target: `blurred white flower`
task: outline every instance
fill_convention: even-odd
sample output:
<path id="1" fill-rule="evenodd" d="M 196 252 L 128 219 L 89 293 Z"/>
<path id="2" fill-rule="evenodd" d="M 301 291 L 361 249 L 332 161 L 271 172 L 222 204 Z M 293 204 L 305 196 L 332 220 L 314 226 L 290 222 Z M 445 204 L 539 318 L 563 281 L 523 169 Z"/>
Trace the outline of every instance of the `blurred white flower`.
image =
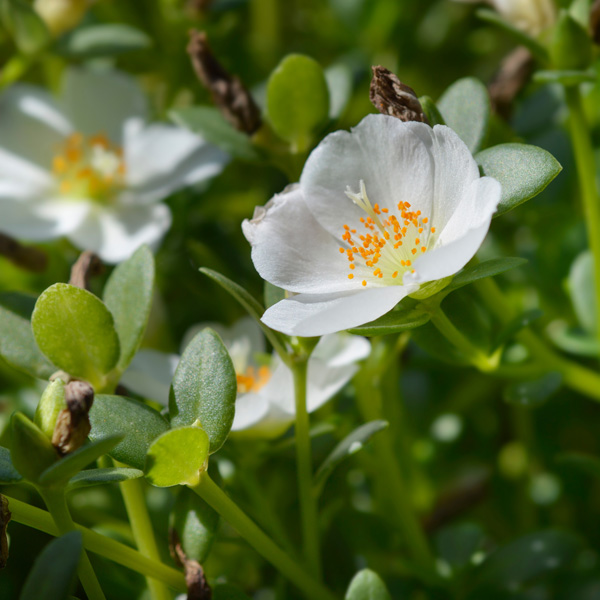
<path id="1" fill-rule="evenodd" d="M 265 354 L 265 342 L 263 334 L 254 320 L 248 317 L 240 320 L 230 328 L 214 323 L 204 323 L 193 328 L 185 335 L 182 351 L 196 333 L 206 327 L 210 327 L 219 333 L 231 356 L 237 376 L 238 392 L 232 431 L 252 437 L 273 438 L 285 433 L 295 419 L 295 408 L 293 378 L 291 371 L 276 355 Z M 351 379 L 358 369 L 357 362 L 367 357 L 370 351 L 370 343 L 364 338 L 347 334 L 335 334 L 322 337 L 308 362 L 307 387 L 307 407 L 309 412 L 315 411 L 331 398 Z M 141 350 L 136 355 L 121 381 L 129 390 L 167 406 L 169 386 L 177 364 L 178 357 L 151 350 Z"/>
<path id="2" fill-rule="evenodd" d="M 556 7 L 553 0 L 487 0 L 487 3 L 494 7 L 497 12 L 509 22 L 517 28 L 533 36 L 536 36 L 553 25 L 556 20 Z M 480 2 L 483 0 L 457 0 L 455 1 L 474 3 Z"/>
<path id="3" fill-rule="evenodd" d="M 263 320 L 269 327 L 290 335 L 316 336 L 343 330 L 369 322 L 388 312 L 406 296 L 417 292 L 424 283 L 440 280 L 456 273 L 471 259 L 483 241 L 500 198 L 501 190 L 499 182 L 489 177 L 481 177 L 476 163 L 466 146 L 451 128 L 414 122 L 406 123 L 385 115 L 369 115 L 351 132 L 340 131 L 327 136 L 311 154 L 306 162 L 299 184 L 274 197 L 266 206 L 257 208 L 253 219 L 244 221 L 243 230 L 252 247 L 252 259 L 257 270 L 264 279 L 293 294 L 265 311 Z"/>
<path id="4" fill-rule="evenodd" d="M 46 240 L 67 236 L 78 248 L 95 251 L 105 262 L 114 263 L 127 259 L 141 244 L 157 245 L 171 224 L 170 208 L 159 202 L 178 189 L 218 174 L 227 160 L 226 155 L 189 131 L 165 124 L 146 124 L 148 110 L 145 97 L 133 79 L 120 72 L 71 69 L 64 76 L 61 98 L 55 99 L 42 89 L 31 85 L 19 84 L 7 89 L 0 97 L 0 231 L 25 240 Z"/>

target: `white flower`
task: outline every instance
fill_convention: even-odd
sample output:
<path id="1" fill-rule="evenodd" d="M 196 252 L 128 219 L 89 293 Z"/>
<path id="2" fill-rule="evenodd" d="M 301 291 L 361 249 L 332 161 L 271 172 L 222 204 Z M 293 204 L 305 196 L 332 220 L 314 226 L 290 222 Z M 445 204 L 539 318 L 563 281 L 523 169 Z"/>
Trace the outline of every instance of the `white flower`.
<path id="1" fill-rule="evenodd" d="M 213 323 L 206 323 L 196 326 L 184 337 L 183 348 L 195 333 L 208 326 L 218 332 L 230 354 L 237 375 L 238 391 L 232 431 L 251 437 L 273 438 L 285 433 L 295 419 L 295 408 L 293 378 L 290 369 L 275 355 L 265 354 L 265 343 L 263 335 L 255 321 L 245 317 L 229 328 Z M 309 412 L 315 411 L 331 398 L 351 379 L 358 369 L 357 362 L 367 357 L 370 351 L 370 343 L 364 338 L 343 333 L 323 337 L 317 345 L 308 363 L 307 384 L 307 408 Z M 175 371 L 178 357 L 151 350 L 141 350 L 136 355 L 121 382 L 132 391 L 166 405 L 170 382 Z"/>
<path id="2" fill-rule="evenodd" d="M 556 8 L 553 0 L 487 0 L 487 3 L 493 6 L 506 20 L 517 28 L 530 34 L 536 36 L 553 25 L 556 20 Z M 462 2 L 479 2 L 482 0 L 456 0 Z"/>
<path id="3" fill-rule="evenodd" d="M 200 181 L 219 173 L 226 161 L 226 155 L 187 130 L 164 124 L 146 124 L 147 104 L 144 95 L 133 79 L 120 72 L 70 69 L 64 77 L 61 97 L 57 101 L 41 88 L 25 84 L 15 85 L 0 95 L 0 231 L 26 240 L 46 240 L 67 236 L 78 248 L 95 251 L 105 262 L 115 263 L 125 259 L 144 243 L 156 246 L 172 223 L 168 206 L 158 203 L 177 189 Z"/>
<path id="4" fill-rule="evenodd" d="M 258 207 L 252 220 L 243 222 L 243 230 L 252 247 L 252 260 L 262 278 L 294 294 L 266 310 L 262 320 L 270 327 L 290 335 L 316 336 L 351 328 L 371 321 L 386 313 L 405 297 L 418 291 L 422 284 L 442 279 L 456 273 L 471 259 L 483 241 L 500 198 L 500 183 L 489 177 L 480 177 L 477 165 L 466 146 L 452 130 L 444 126 L 430 127 L 422 123 L 405 123 L 388 115 L 368 115 L 351 133 L 340 131 L 327 136 L 308 158 L 298 185 L 273 198 L 264 208 Z"/>

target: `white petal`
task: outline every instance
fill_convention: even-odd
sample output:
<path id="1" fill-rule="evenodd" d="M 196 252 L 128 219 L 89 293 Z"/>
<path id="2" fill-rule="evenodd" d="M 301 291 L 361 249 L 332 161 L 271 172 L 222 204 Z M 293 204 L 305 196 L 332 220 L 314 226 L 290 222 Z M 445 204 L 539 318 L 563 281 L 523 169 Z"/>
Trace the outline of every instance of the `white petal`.
<path id="1" fill-rule="evenodd" d="M 306 203 L 320 224 L 332 234 L 340 238 L 343 233 L 343 224 L 355 227 L 366 214 L 345 195 L 346 186 L 358 192 L 360 179 L 364 181 L 368 197 L 372 205 L 379 204 L 381 208 L 396 209 L 398 202 L 407 200 L 411 205 L 411 210 L 421 210 L 424 215 L 429 214 L 433 192 L 433 179 L 432 158 L 419 136 L 415 135 L 413 128 L 395 118 L 383 115 L 368 115 L 351 132 L 339 131 L 328 135 L 310 155 L 304 167 L 300 181 Z M 418 124 L 425 128 L 430 129 L 426 124 Z"/>
<path id="2" fill-rule="evenodd" d="M 309 363 L 307 379 L 308 386 L 307 393 L 307 408 L 308 412 L 312 412 L 316 410 L 336 395 L 352 378 L 360 368 L 356 365 L 350 365 L 336 368 L 332 368 L 322 361 L 315 360 Z"/>
<path id="3" fill-rule="evenodd" d="M 293 417 L 279 410 L 277 406 L 272 404 L 261 394 L 248 393 L 240 395 L 236 402 L 236 409 L 232 429 L 238 437 L 262 438 L 271 439 L 282 435 L 289 427 L 293 421 Z"/>
<path id="4" fill-rule="evenodd" d="M 136 197 L 139 202 L 151 202 L 162 199 L 177 189 L 209 178 L 219 173 L 228 160 L 228 156 L 217 148 L 207 143 L 199 136 L 185 129 L 162 124 L 154 124 L 144 128 L 126 127 L 124 150 L 127 167 L 127 179 L 131 195 Z"/>
<path id="5" fill-rule="evenodd" d="M 51 168 L 53 156 L 63 140 L 73 130 L 70 122 L 53 98 L 46 92 L 34 86 L 21 84 L 7 89 L 0 97 L 0 175 L 14 178 L 20 178 L 18 173 L 3 167 L 3 155 L 11 155 L 34 165 L 45 172 Z"/>
<path id="6" fill-rule="evenodd" d="M 366 338 L 344 333 L 338 334 L 331 334 L 323 336 L 315 348 L 311 356 L 313 358 L 325 361 L 329 367 L 333 368 L 350 365 L 365 358 L 370 354 L 371 348 L 371 344 Z"/>
<path id="7" fill-rule="evenodd" d="M 301 294 L 281 301 L 268 309 L 261 320 L 270 327 L 286 334 L 308 337 L 323 335 L 351 328 L 371 321 L 386 313 L 405 297 L 418 289 L 418 285 L 403 285 L 369 289 L 351 293 L 337 294 Z"/>
<path id="8" fill-rule="evenodd" d="M 128 389 L 145 398 L 156 401 L 165 406 L 168 404 L 170 385 L 180 358 L 177 354 L 169 354 L 150 349 L 141 349 L 136 354 L 128 368 L 121 378 L 121 383 Z"/>
<path id="9" fill-rule="evenodd" d="M 70 68 L 63 79 L 63 96 L 67 114 L 71 117 L 76 129 L 86 135 L 92 135 L 102 133 L 108 136 L 114 144 L 122 144 L 124 123 L 129 119 L 136 118 L 145 120 L 148 112 L 146 98 L 133 78 L 121 72 L 110 70 L 95 70 L 80 68 Z"/>
<path id="10" fill-rule="evenodd" d="M 423 254 L 415 261 L 414 266 L 415 273 L 406 273 L 404 277 L 404 283 L 433 281 L 454 274 L 464 267 L 475 254 L 486 236 L 493 215 L 500 200 L 501 192 L 501 187 L 498 181 L 489 177 L 483 177 L 472 182 L 471 188 L 457 208 L 440 235 L 437 246 L 433 249 Z"/>
<path id="11" fill-rule="evenodd" d="M 349 269 L 346 255 L 339 252 L 340 244 L 326 231 L 321 227 L 305 204 L 302 190 L 297 186 L 288 191 L 277 195 L 264 207 L 257 207 L 253 220 L 244 220 L 242 227 L 245 235 L 252 245 L 252 261 L 262 278 L 289 291 L 303 293 L 323 293 L 356 290 L 359 286 L 363 275 L 361 266 L 357 265 L 355 278 L 351 282 L 348 278 Z"/>
<path id="12" fill-rule="evenodd" d="M 82 224 L 68 236 L 71 241 L 82 250 L 90 250 L 99 255 L 102 260 L 108 263 L 115 263 L 120 262 L 130 257 L 133 252 L 143 244 L 156 247 L 171 224 L 171 214 L 169 208 L 161 203 L 147 206 L 118 207 L 110 208 L 96 205 Z"/>

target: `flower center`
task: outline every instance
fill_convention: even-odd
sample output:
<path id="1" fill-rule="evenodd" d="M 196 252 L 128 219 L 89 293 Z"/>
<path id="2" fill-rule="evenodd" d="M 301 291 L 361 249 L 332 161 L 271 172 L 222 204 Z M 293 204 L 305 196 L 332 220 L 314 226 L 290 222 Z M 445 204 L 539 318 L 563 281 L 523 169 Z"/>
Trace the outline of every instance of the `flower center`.
<path id="1" fill-rule="evenodd" d="M 270 379 L 272 374 L 270 368 L 266 366 L 262 366 L 257 369 L 253 366 L 249 366 L 244 373 L 236 373 L 237 383 L 237 389 L 238 393 L 257 392 L 265 386 Z"/>
<path id="2" fill-rule="evenodd" d="M 77 197 L 85 197 L 102 202 L 108 202 L 116 191 L 124 186 L 125 165 L 121 148 L 111 144 L 105 135 L 97 134 L 86 138 L 82 133 L 73 133 L 65 141 L 57 154 L 53 157 L 52 170 L 58 181 L 60 194 L 68 196 Z"/>
<path id="3" fill-rule="evenodd" d="M 360 228 L 363 233 L 357 233 L 357 229 L 344 224 L 344 233 L 341 238 L 346 241 L 349 246 L 340 248 L 340 252 L 348 257 L 350 272 L 347 277 L 353 280 L 357 263 L 369 268 L 376 283 L 386 285 L 402 284 L 402 276 L 409 270 L 414 273 L 412 261 L 417 253 L 424 253 L 434 245 L 436 228 L 429 226 L 429 218 L 422 215 L 420 210 L 412 211 L 409 202 L 398 202 L 397 211 L 391 212 L 386 208 L 380 208 L 378 204 L 372 205 L 367 195 L 364 181 L 360 179 L 360 191 L 355 193 L 348 186 L 345 194 L 367 215 L 360 218 Z M 362 279 L 362 286 L 367 286 L 367 279 Z"/>

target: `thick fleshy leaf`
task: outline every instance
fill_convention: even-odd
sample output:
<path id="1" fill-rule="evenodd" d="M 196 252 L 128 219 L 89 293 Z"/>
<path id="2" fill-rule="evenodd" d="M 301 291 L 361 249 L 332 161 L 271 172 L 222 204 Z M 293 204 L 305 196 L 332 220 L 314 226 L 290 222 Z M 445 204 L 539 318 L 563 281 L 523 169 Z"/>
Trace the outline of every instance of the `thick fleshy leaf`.
<path id="1" fill-rule="evenodd" d="M 472 559 L 474 554 L 481 549 L 485 537 L 481 527 L 474 523 L 467 523 L 454 524 L 444 528 L 436 535 L 435 544 L 439 557 L 444 561 L 453 569 L 462 569 L 472 564 Z"/>
<path id="2" fill-rule="evenodd" d="M 556 159 L 548 152 L 536 146 L 523 144 L 509 143 L 491 147 L 476 154 L 475 159 L 485 174 L 498 180 L 502 187 L 502 196 L 495 217 L 505 213 L 537 195 L 559 174 L 562 168 Z"/>
<path id="3" fill-rule="evenodd" d="M 560 84 L 566 86 L 571 86 L 578 85 L 582 83 L 591 83 L 596 81 L 597 75 L 592 69 L 584 71 L 578 70 L 541 70 L 534 73 L 532 78 L 534 82 L 543 83 Z"/>
<path id="4" fill-rule="evenodd" d="M 250 316 L 254 318 L 261 327 L 265 335 L 274 348 L 281 353 L 286 353 L 286 342 L 282 335 L 266 326 L 260 319 L 266 310 L 252 295 L 239 285 L 216 271 L 206 268 L 201 268 L 200 271 L 218 284 L 240 303 Z"/>
<path id="5" fill-rule="evenodd" d="M 80 488 L 125 481 L 138 478 L 143 477 L 144 473 L 139 469 L 116 467 L 110 468 L 103 468 L 84 470 L 79 472 L 69 480 L 66 490 L 69 491 Z"/>
<path id="6" fill-rule="evenodd" d="M 35 305 L 35 299 L 24 294 L 14 293 L 2 293 L 0 297 L 0 355 L 11 365 L 32 375 L 46 380 L 57 369 L 41 352 L 35 340 L 30 321 L 31 314 Z"/>
<path id="7" fill-rule="evenodd" d="M 391 597 L 383 580 L 373 571 L 369 569 L 364 569 L 355 575 L 350 584 L 345 596 L 345 600 L 391 600 Z"/>
<path id="8" fill-rule="evenodd" d="M 97 395 L 89 415 L 92 428 L 89 436 L 92 441 L 98 440 L 114 435 L 125 434 L 125 439 L 110 451 L 110 455 L 117 460 L 138 469 L 143 469 L 146 453 L 153 440 L 168 430 L 168 422 L 155 410 L 143 403 L 126 397 L 109 395 Z"/>
<path id="9" fill-rule="evenodd" d="M 528 408 L 536 408 L 544 404 L 560 387 L 563 379 L 561 373 L 557 372 L 550 372 L 537 379 L 514 383 L 507 387 L 504 392 L 504 398 L 509 404 L 514 404 Z"/>
<path id="10" fill-rule="evenodd" d="M 89 381 L 94 387 L 101 386 L 105 375 L 117 364 L 120 352 L 118 335 L 115 329 L 113 317 L 101 300 L 86 290 L 63 283 L 57 283 L 46 290 L 38 299 L 32 317 L 32 326 L 37 344 L 47 357 L 60 368 L 73 376 Z"/>
<path id="11" fill-rule="evenodd" d="M 62 54 L 72 58 L 85 59 L 122 54 L 128 52 L 149 48 L 152 44 L 152 40 L 147 34 L 140 30 L 124 23 L 113 23 L 109 24 L 99 24 L 76 28 L 62 39 L 58 46 L 58 51 Z"/>
<path id="12" fill-rule="evenodd" d="M 482 563 L 472 581 L 473 592 L 468 596 L 469 600 L 474 600 L 486 597 L 486 593 L 497 593 L 501 590 L 510 590 L 544 574 L 549 574 L 569 562 L 580 550 L 582 546 L 580 539 L 572 533 L 555 529 L 548 529 L 523 536 L 509 543 L 495 551 Z"/>
<path id="13" fill-rule="evenodd" d="M 71 531 L 49 543 L 35 561 L 21 592 L 18 600 L 66 600 L 69 596 L 83 548 L 82 534 L 78 531 Z"/>
<path id="14" fill-rule="evenodd" d="M 461 271 L 453 278 L 451 282 L 441 293 L 446 294 L 476 281 L 487 277 L 494 276 L 518 267 L 524 265 L 528 260 L 516 257 L 506 257 L 504 258 L 492 259 L 476 264 L 467 267 Z"/>
<path id="15" fill-rule="evenodd" d="M 35 412 L 34 418 L 34 422 L 50 440 L 52 439 L 57 420 L 60 413 L 63 409 L 67 408 L 65 397 L 65 384 L 60 378 L 56 378 L 47 385 L 41 397 Z"/>
<path id="16" fill-rule="evenodd" d="M 44 46 L 50 42 L 50 34 L 46 25 L 31 5 L 23 0 L 4 0 L 0 5 L 0 13 L 3 24 L 13 37 L 18 48 L 23 52 L 27 54 L 32 54 L 41 50 Z"/>
<path id="17" fill-rule="evenodd" d="M 391 334 L 420 327 L 430 320 L 430 314 L 418 308 L 394 310 L 371 322 L 348 330 L 348 332 L 369 337 L 374 336 Z"/>
<path id="18" fill-rule="evenodd" d="M 439 110 L 433 101 L 429 96 L 423 96 L 418 99 L 429 123 L 432 127 L 436 125 L 444 125 L 446 124 Z"/>
<path id="19" fill-rule="evenodd" d="M 298 151 L 307 151 L 313 134 L 327 121 L 329 113 L 329 95 L 327 83 L 322 68 L 314 59 L 304 55 L 293 54 L 284 58 L 270 76 L 267 86 L 267 116 L 274 130 L 280 137 L 294 145 Z"/>
<path id="20" fill-rule="evenodd" d="M 595 477 L 600 478 L 600 461 L 599 457 L 573 452 L 560 454 L 557 459 L 559 463 L 571 468 L 585 472 Z"/>
<path id="21" fill-rule="evenodd" d="M 206 560 L 215 537 L 219 522 L 219 514 L 196 494 L 183 486 L 178 492 L 170 517 L 170 526 L 175 532 L 184 552 L 188 558 L 195 560 L 202 564 Z"/>
<path id="22" fill-rule="evenodd" d="M 40 476 L 38 480 L 39 485 L 44 486 L 61 486 L 78 473 L 86 466 L 95 461 L 102 456 L 108 453 L 124 438 L 124 434 L 120 434 L 100 439 L 92 442 L 83 446 L 62 458 L 59 462 L 55 463 L 46 469 Z"/>
<path id="23" fill-rule="evenodd" d="M 217 146 L 232 156 L 249 161 L 258 161 L 262 158 L 260 153 L 251 142 L 249 136 L 235 129 L 224 119 L 216 108 L 207 106 L 194 106 L 174 109 L 169 112 L 169 117 L 177 124 L 199 134 L 208 142 Z"/>
<path id="24" fill-rule="evenodd" d="M 12 463 L 21 475 L 30 481 L 36 482 L 41 474 L 48 468 L 59 460 L 59 456 L 49 440 L 39 428 L 22 413 L 17 412 L 12 415 L 11 422 L 11 455 Z"/>
<path id="25" fill-rule="evenodd" d="M 388 422 L 381 420 L 366 423 L 359 427 L 341 441 L 334 449 L 324 461 L 315 475 L 314 482 L 315 493 L 319 494 L 328 478 L 335 468 L 346 459 L 362 449 L 369 440 L 378 432 L 388 427 Z"/>
<path id="26" fill-rule="evenodd" d="M 144 470 L 148 481 L 156 487 L 171 487 L 177 485 L 194 485 L 198 483 L 200 473 L 205 467 L 209 452 L 209 438 L 207 434 L 202 428 L 194 426 L 189 426 L 172 429 L 163 434 L 152 443 L 147 453 Z"/>
<path id="27" fill-rule="evenodd" d="M 214 452 L 220 448 L 229 434 L 234 417 L 237 388 L 236 374 L 230 357 L 219 336 L 213 331 L 207 328 L 195 336 L 183 353 L 173 379 L 169 403 L 169 409 L 172 425 L 176 427 L 195 424 L 199 424 L 208 435 L 210 442 L 210 453 Z"/>
<path id="28" fill-rule="evenodd" d="M 567 283 L 568 289 L 572 304 L 579 322 L 582 327 L 589 333 L 594 335 L 598 329 L 597 318 L 597 301 L 595 297 L 594 280 L 594 258 L 590 250 L 580 253 L 573 263 L 569 272 Z"/>
<path id="29" fill-rule="evenodd" d="M 491 350 L 494 351 L 514 336 L 518 332 L 543 316 L 543 312 L 538 309 L 532 309 L 524 312 L 514 318 L 503 327 L 492 343 Z"/>
<path id="30" fill-rule="evenodd" d="M 121 350 L 118 367 L 122 372 L 128 366 L 140 345 L 149 316 L 151 307 L 155 272 L 153 254 L 147 246 L 142 246 L 135 252 L 131 258 L 117 266 L 112 273 L 105 286 L 103 296 L 104 301 L 113 316 Z"/>
<path id="31" fill-rule="evenodd" d="M 447 89 L 437 103 L 439 109 L 446 124 L 458 134 L 472 153 L 478 152 L 486 136 L 490 114 L 490 103 L 486 87 L 477 79 L 469 77 L 458 80 Z"/>
<path id="32" fill-rule="evenodd" d="M 17 471 L 12 462 L 10 450 L 4 447 L 0 447 L 0 484 L 8 484 L 17 483 L 22 480 L 21 474 Z"/>

